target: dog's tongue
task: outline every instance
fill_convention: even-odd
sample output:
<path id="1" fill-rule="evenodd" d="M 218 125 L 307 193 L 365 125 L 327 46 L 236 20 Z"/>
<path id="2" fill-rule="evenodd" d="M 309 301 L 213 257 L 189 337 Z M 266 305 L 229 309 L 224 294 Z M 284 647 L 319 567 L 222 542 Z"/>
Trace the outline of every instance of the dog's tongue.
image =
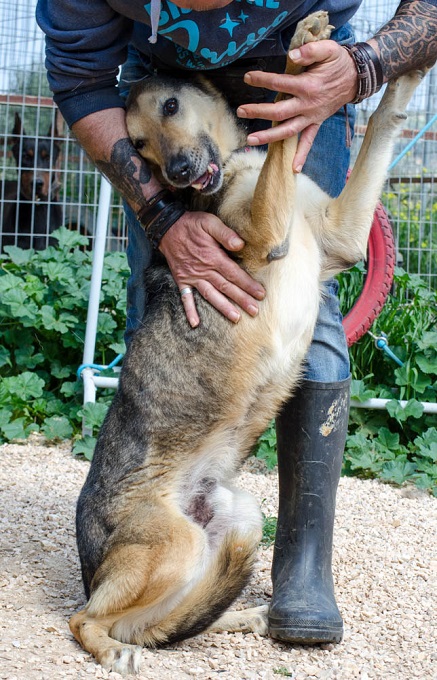
<path id="1" fill-rule="evenodd" d="M 192 188 L 199 191 L 204 190 L 210 183 L 213 177 L 218 171 L 219 169 L 217 165 L 211 162 L 208 166 L 207 171 L 201 176 L 194 181 L 191 185 Z"/>

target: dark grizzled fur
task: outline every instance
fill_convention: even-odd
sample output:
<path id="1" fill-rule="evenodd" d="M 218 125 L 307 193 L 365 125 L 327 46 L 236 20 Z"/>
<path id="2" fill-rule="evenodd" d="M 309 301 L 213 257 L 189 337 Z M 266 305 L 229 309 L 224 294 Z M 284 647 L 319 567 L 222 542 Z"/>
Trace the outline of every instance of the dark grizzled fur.
<path id="1" fill-rule="evenodd" d="M 79 497 L 76 517 L 78 545 L 86 594 L 90 596 L 90 585 L 95 572 L 101 562 L 106 541 L 114 529 L 111 519 L 114 515 L 113 504 L 117 503 L 118 490 L 127 489 L 133 472 L 145 464 L 149 445 L 152 439 L 155 451 L 161 449 L 163 458 L 183 445 L 194 450 L 202 436 L 211 429 L 216 421 L 216 414 L 222 410 L 223 396 L 232 387 L 220 383 L 215 366 L 223 366 L 225 376 L 229 376 L 232 338 L 229 329 L 232 325 L 197 294 L 196 301 L 202 321 L 198 328 L 192 329 L 187 322 L 177 287 L 167 267 L 158 265 L 145 272 L 146 284 L 149 296 L 147 310 L 140 328 L 135 334 L 125 356 L 118 389 L 101 430 L 88 477 Z M 211 356 L 211 376 L 202 359 Z"/>

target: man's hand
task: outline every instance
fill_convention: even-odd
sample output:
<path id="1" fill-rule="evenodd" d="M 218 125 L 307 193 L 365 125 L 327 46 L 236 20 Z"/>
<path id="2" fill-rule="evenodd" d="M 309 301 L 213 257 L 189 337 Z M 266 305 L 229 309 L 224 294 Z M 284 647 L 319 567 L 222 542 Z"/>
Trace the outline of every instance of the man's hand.
<path id="1" fill-rule="evenodd" d="M 245 80 L 247 84 L 291 95 L 290 98 L 274 103 L 244 105 L 238 108 L 237 113 L 242 118 L 260 118 L 273 121 L 277 124 L 270 129 L 257 132 L 248 136 L 247 141 L 248 145 L 260 145 L 279 140 L 301 133 L 297 151 L 293 165 L 293 172 L 300 172 L 321 124 L 345 104 L 353 100 L 357 90 L 357 71 L 353 60 L 346 50 L 334 41 L 325 40 L 306 44 L 290 52 L 291 59 L 297 64 L 306 67 L 306 71 L 298 75 L 277 74 L 257 71 L 246 73 Z"/>
<path id="2" fill-rule="evenodd" d="M 175 280 L 180 290 L 188 286 L 196 288 L 203 297 L 227 318 L 235 323 L 239 321 L 242 313 L 231 301 L 252 316 L 256 316 L 258 309 L 257 301 L 262 300 L 266 294 L 263 287 L 226 254 L 225 249 L 236 253 L 244 247 L 244 241 L 233 231 L 227 227 L 214 215 L 202 212 L 187 212 L 170 228 L 161 240 L 160 249 L 166 259 Z M 192 294 L 184 294 L 182 300 L 187 318 L 192 327 L 196 327 L 200 322 Z"/>

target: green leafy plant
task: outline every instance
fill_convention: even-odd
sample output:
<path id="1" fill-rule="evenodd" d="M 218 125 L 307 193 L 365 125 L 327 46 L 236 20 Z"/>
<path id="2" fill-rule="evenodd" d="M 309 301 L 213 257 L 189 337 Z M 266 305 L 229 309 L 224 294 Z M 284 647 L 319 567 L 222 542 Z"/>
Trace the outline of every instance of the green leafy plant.
<path id="1" fill-rule="evenodd" d="M 49 440 L 70 438 L 80 431 L 82 415 L 91 418 L 91 426 L 98 427 L 104 414 L 105 404 L 98 403 L 92 413 L 90 408 L 84 413 L 82 409 L 83 387 L 76 377 L 76 371 L 82 361 L 92 266 L 92 253 L 87 250 L 88 239 L 63 227 L 52 234 L 58 245 L 37 252 L 10 246 L 5 248 L 6 253 L 0 257 L 0 441 L 25 438 L 32 432 L 40 432 Z M 105 258 L 96 347 L 96 354 L 103 365 L 113 359 L 123 346 L 123 331 L 125 324 L 125 284 L 129 272 L 124 253 L 108 253 Z M 98 402 L 111 400 L 112 395 L 100 392 Z"/>
<path id="2" fill-rule="evenodd" d="M 277 523 L 277 518 L 273 516 L 267 516 L 263 513 L 262 515 L 263 519 L 263 527 L 261 544 L 265 547 L 270 547 L 274 542 L 276 533 Z"/>
<path id="3" fill-rule="evenodd" d="M 423 402 L 436 403 L 437 396 L 437 293 L 429 289 L 421 278 L 396 267 L 393 291 L 371 331 L 376 338 L 384 332 L 390 348 L 404 365 L 399 367 L 386 353 L 376 348 L 374 338 L 368 334 L 350 349 L 353 380 L 351 394 L 354 401 L 363 402 L 376 397 L 390 400 L 385 411 L 376 411 L 351 408 L 349 435 L 346 447 L 344 470 L 346 474 L 358 474 L 365 477 L 378 477 L 391 483 L 400 484 L 410 481 L 437 494 L 437 467 L 433 458 L 437 441 L 437 416 L 424 414 Z M 362 285 L 362 272 L 360 267 L 341 275 L 342 302 L 344 311 L 351 306 Z"/>
<path id="4" fill-rule="evenodd" d="M 399 268 L 395 268 L 393 291 L 390 295 L 380 315 L 370 330 L 374 336 L 380 336 L 382 331 L 386 334 L 390 349 L 405 365 L 401 368 L 396 366 L 392 359 L 375 346 L 374 338 L 370 334 L 366 335 L 350 349 L 351 363 L 353 376 L 366 382 L 371 378 L 373 385 L 385 385 L 394 397 L 401 399 L 419 398 L 423 401 L 436 401 L 437 387 L 435 380 L 437 361 L 436 341 L 437 337 L 437 292 L 428 289 L 424 281 L 416 275 L 411 275 Z M 340 278 L 340 300 L 343 313 L 351 308 L 362 286 L 362 269 L 355 268 L 349 272 L 343 273 Z"/>
<path id="5" fill-rule="evenodd" d="M 256 457 L 263 460 L 269 470 L 273 469 L 277 463 L 276 438 L 275 424 L 273 420 L 267 429 L 259 439 L 255 451 Z"/>

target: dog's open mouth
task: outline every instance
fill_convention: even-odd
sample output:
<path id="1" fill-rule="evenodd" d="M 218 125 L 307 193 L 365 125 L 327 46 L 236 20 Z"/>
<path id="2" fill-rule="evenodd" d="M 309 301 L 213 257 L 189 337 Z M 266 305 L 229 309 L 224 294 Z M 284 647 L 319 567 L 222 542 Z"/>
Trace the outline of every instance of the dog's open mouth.
<path id="1" fill-rule="evenodd" d="M 214 181 L 214 177 L 219 173 L 219 167 L 214 163 L 209 163 L 207 167 L 207 171 L 193 182 L 191 184 L 192 188 L 198 191 L 203 191 Z"/>

